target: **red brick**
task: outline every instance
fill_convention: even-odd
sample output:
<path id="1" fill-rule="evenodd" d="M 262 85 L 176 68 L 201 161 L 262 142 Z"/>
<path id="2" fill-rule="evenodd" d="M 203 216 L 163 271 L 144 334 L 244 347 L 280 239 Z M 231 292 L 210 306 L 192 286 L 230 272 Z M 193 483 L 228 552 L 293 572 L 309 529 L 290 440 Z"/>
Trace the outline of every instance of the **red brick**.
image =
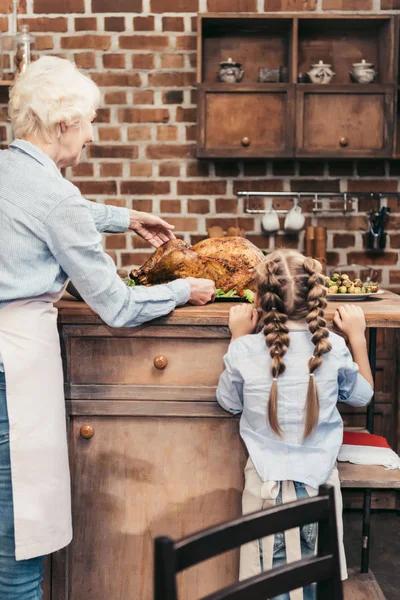
<path id="1" fill-rule="evenodd" d="M 366 231 L 368 226 L 367 215 L 361 215 L 353 216 L 349 214 L 344 217 L 343 216 L 322 217 L 318 217 L 318 225 L 326 228 L 329 230 L 339 230 L 339 231 L 344 229 L 344 219 L 345 217 L 345 229 L 348 231 L 358 231 L 356 230 Z"/>
<path id="2" fill-rule="evenodd" d="M 247 233 L 246 238 L 259 248 L 262 249 L 269 249 L 270 240 L 270 236 L 262 235 L 248 234 Z"/>
<path id="3" fill-rule="evenodd" d="M 154 68 L 154 54 L 132 54 L 132 66 L 134 69 L 149 70 Z"/>
<path id="4" fill-rule="evenodd" d="M 359 198 L 358 201 L 358 211 L 363 212 L 367 212 L 373 209 L 376 209 L 377 205 L 377 200 L 373 198 L 367 197 L 363 198 Z"/>
<path id="5" fill-rule="evenodd" d="M 286 233 L 282 234 L 275 235 L 274 242 L 275 248 L 295 249 L 299 249 L 299 233 Z"/>
<path id="6" fill-rule="evenodd" d="M 198 28 L 198 26 L 197 17 L 195 16 L 193 17 L 191 17 L 191 31 L 193 32 L 197 32 Z"/>
<path id="7" fill-rule="evenodd" d="M 187 177 L 209 177 L 209 163 L 202 161 L 197 161 L 195 162 L 186 162 L 186 173 Z"/>
<path id="8" fill-rule="evenodd" d="M 389 274 L 389 282 L 392 284 L 399 284 L 400 282 L 400 270 L 391 270 Z"/>
<path id="9" fill-rule="evenodd" d="M 8 30 L 8 19 L 5 17 L 1 17 L 0 20 L 0 32 L 7 32 Z"/>
<path id="10" fill-rule="evenodd" d="M 180 165 L 179 163 L 171 162 L 161 162 L 159 165 L 159 176 L 162 177 L 179 177 L 180 175 Z"/>
<path id="11" fill-rule="evenodd" d="M 100 176 L 103 177 L 121 177 L 123 172 L 123 164 L 121 163 L 102 163 L 100 166 Z"/>
<path id="12" fill-rule="evenodd" d="M 90 49 L 92 48 L 98 50 L 109 50 L 111 43 L 111 36 L 105 36 L 89 34 L 84 35 L 72 36 L 65 36 L 61 37 L 61 49 L 83 49 L 87 48 Z"/>
<path id="13" fill-rule="evenodd" d="M 90 76 L 95 82 L 98 86 L 133 87 L 140 87 L 141 83 L 141 78 L 139 73 L 94 73 Z"/>
<path id="14" fill-rule="evenodd" d="M 177 135 L 178 131 L 176 126 L 161 126 L 157 127 L 157 140 L 165 142 L 166 141 L 174 141 L 177 139 Z"/>
<path id="15" fill-rule="evenodd" d="M 139 253 L 131 252 L 121 252 L 120 256 L 121 258 L 121 266 L 140 266 L 144 264 L 151 256 L 151 252 L 146 253 L 146 252 Z"/>
<path id="16" fill-rule="evenodd" d="M 96 58 L 94 53 L 90 52 L 80 52 L 82 53 L 74 54 L 74 60 L 77 66 L 82 69 L 90 69 L 95 68 L 96 64 Z"/>
<path id="17" fill-rule="evenodd" d="M 169 91 L 163 92 L 162 97 L 162 103 L 165 104 L 179 104 L 183 102 L 183 91 L 181 90 L 171 90 Z"/>
<path id="18" fill-rule="evenodd" d="M 195 70 L 197 65 L 197 55 L 193 53 L 188 54 L 189 57 L 190 67 Z"/>
<path id="19" fill-rule="evenodd" d="M 135 235 L 132 238 L 132 247 L 135 249 L 148 249 L 149 245 L 149 243 Z M 152 209 L 146 209 L 133 207 L 137 210 L 142 210 L 146 212 L 152 212 Z M 139 202 L 148 202 L 152 205 L 152 200 L 143 200 Z"/>
<path id="20" fill-rule="evenodd" d="M 163 144 L 159 145 L 151 145 L 147 146 L 146 152 L 146 156 L 151 159 L 157 159 L 180 158 L 193 158 L 195 155 L 195 145 Z"/>
<path id="21" fill-rule="evenodd" d="M 236 199 L 224 198 L 217 198 L 215 202 L 216 206 L 216 212 L 219 213 L 225 213 L 236 214 L 238 211 L 238 200 Z"/>
<path id="22" fill-rule="evenodd" d="M 93 164 L 91 163 L 80 163 L 80 164 L 72 168 L 72 173 L 73 177 L 92 177 L 94 173 Z"/>
<path id="23" fill-rule="evenodd" d="M 134 17 L 133 21 L 133 25 L 134 31 L 154 31 L 154 17 L 152 16 L 148 16 L 144 17 Z"/>
<path id="24" fill-rule="evenodd" d="M 207 10 L 210 12 L 257 12 L 257 0 L 207 0 Z"/>
<path id="25" fill-rule="evenodd" d="M 352 234 L 335 234 L 333 237 L 333 247 L 336 248 L 347 248 L 351 247 L 355 245 L 355 236 Z"/>
<path id="26" fill-rule="evenodd" d="M 53 37 L 50 35 L 36 35 L 35 38 L 35 46 L 36 50 L 42 51 L 45 50 L 50 50 L 54 48 Z"/>
<path id="27" fill-rule="evenodd" d="M 118 12 L 125 13 L 131 13 L 135 12 L 140 13 L 143 9 L 142 4 L 142 0 L 113 0 L 110 5 L 110 0 L 92 0 L 92 12 L 107 13 L 114 13 Z"/>
<path id="28" fill-rule="evenodd" d="M 154 104 L 154 92 L 150 90 L 143 90 L 135 92 L 134 91 L 133 98 L 133 103 L 135 106 L 140 105 L 145 105 Z"/>
<path id="29" fill-rule="evenodd" d="M 185 137 L 186 141 L 196 141 L 197 139 L 198 130 L 196 125 L 192 125 L 190 126 L 186 126 L 185 129 Z"/>
<path id="30" fill-rule="evenodd" d="M 394 212 L 400 212 L 400 198 L 388 198 L 387 201 L 387 206 Z M 376 208 L 376 200 L 373 208 Z"/>
<path id="31" fill-rule="evenodd" d="M 12 0 L 0 0 L 0 13 L 4 14 L 13 12 L 12 11 Z M 26 13 L 26 0 L 20 0 L 18 3 L 18 13 Z"/>
<path id="32" fill-rule="evenodd" d="M 109 123 L 110 121 L 111 116 L 110 109 L 108 108 L 98 108 L 96 112 L 96 120 L 95 118 L 96 123 Z"/>
<path id="33" fill-rule="evenodd" d="M 179 106 L 176 113 L 176 118 L 177 122 L 190 122 L 195 123 L 197 120 L 197 110 L 194 108 L 186 108 L 186 109 Z"/>
<path id="34" fill-rule="evenodd" d="M 157 73 L 151 73 L 149 76 L 149 86 L 166 87 L 185 87 L 194 84 L 195 80 L 195 73 L 189 72 L 166 72 L 162 73 L 161 72 Z"/>
<path id="35" fill-rule="evenodd" d="M 322 6 L 323 10 L 345 10 L 352 11 L 361 10 L 365 11 L 373 9 L 373 0 L 323 0 Z"/>
<path id="36" fill-rule="evenodd" d="M 120 249 L 126 249 L 127 245 L 127 236 L 124 234 L 113 234 L 109 235 L 106 235 L 105 242 L 105 247 L 107 250 Z"/>
<path id="37" fill-rule="evenodd" d="M 84 0 L 34 0 L 33 9 L 34 13 L 41 13 L 52 14 L 57 13 L 61 14 L 78 13 L 85 13 Z"/>
<path id="38" fill-rule="evenodd" d="M 163 54 L 161 58 L 161 67 L 164 69 L 180 69 L 184 67 L 184 54 Z"/>
<path id="39" fill-rule="evenodd" d="M 340 192 L 340 180 L 292 180 L 290 183 L 291 191 L 300 192 Z"/>
<path id="40" fill-rule="evenodd" d="M 132 109 L 120 109 L 118 112 L 118 118 L 119 122 L 138 123 L 165 123 L 169 121 L 170 115 L 168 109 L 138 109 L 134 108 Z"/>
<path id="41" fill-rule="evenodd" d="M 162 20 L 162 27 L 163 31 L 184 31 L 184 19 L 181 17 L 163 17 Z"/>
<path id="42" fill-rule="evenodd" d="M 19 24 L 25 24 L 29 25 L 30 31 L 33 32 L 42 32 L 46 33 L 53 32 L 66 32 L 68 29 L 68 23 L 66 17 L 47 18 L 49 17 L 38 17 L 33 19 L 31 18 L 19 18 Z"/>
<path id="43" fill-rule="evenodd" d="M 396 265 L 398 258 L 398 253 L 385 251 L 386 252 L 369 252 L 362 251 L 358 252 L 351 252 L 347 254 L 347 263 L 350 264 L 375 265 Z"/>
<path id="44" fill-rule="evenodd" d="M 160 13 L 169 13 L 173 12 L 176 13 L 181 13 L 192 12 L 197 13 L 199 9 L 198 0 L 176 0 L 172 3 L 168 0 L 151 0 L 151 12 Z"/>
<path id="45" fill-rule="evenodd" d="M 126 207 L 127 206 L 126 199 L 116 198 L 105 198 L 104 200 L 104 204 L 109 205 L 122 207 Z"/>
<path id="46" fill-rule="evenodd" d="M 267 163 L 264 159 L 260 161 L 252 161 L 248 163 L 245 163 L 243 167 L 244 171 L 244 177 L 253 176 L 266 176 L 266 171 Z"/>
<path id="47" fill-rule="evenodd" d="M 127 158 L 134 159 L 138 157 L 138 150 L 137 146 L 127 145 L 92 145 L 88 147 L 91 158 Z"/>
<path id="48" fill-rule="evenodd" d="M 110 105 L 119 104 L 126 104 L 127 100 L 127 95 L 125 91 L 114 91 L 112 92 L 106 92 L 104 98 L 105 104 L 112 104 Z"/>
<path id="49" fill-rule="evenodd" d="M 107 31 L 120 32 L 125 31 L 125 18 L 123 17 L 105 17 L 104 21 L 104 25 L 105 31 Z"/>
<path id="50" fill-rule="evenodd" d="M 126 35 L 119 37 L 119 46 L 121 49 L 142 50 L 146 49 L 151 51 L 166 50 L 169 46 L 169 37 L 165 36 L 157 35 L 148 36 L 142 35 Z"/>
<path id="51" fill-rule="evenodd" d="M 189 36 L 178 36 L 176 39 L 176 49 L 178 50 L 195 51 L 197 48 L 197 40 L 196 36 L 192 35 L 187 35 Z"/>
<path id="52" fill-rule="evenodd" d="M 210 201 L 206 199 L 188 199 L 188 213 L 191 214 L 206 214 L 210 212 Z"/>
<path id="53" fill-rule="evenodd" d="M 131 141 L 146 141 L 151 139 L 151 129 L 148 127 L 141 126 L 137 126 L 135 127 L 128 127 L 128 140 Z"/>
<path id="54" fill-rule="evenodd" d="M 370 180 L 364 179 L 362 180 L 349 180 L 347 184 L 348 190 L 350 192 L 364 192 L 368 193 L 373 192 L 397 192 L 398 184 L 397 180 L 382 179 Z"/>
<path id="55" fill-rule="evenodd" d="M 130 173 L 131 177 L 151 177 L 153 173 L 152 163 L 141 163 L 135 162 L 130 164 Z"/>
<path id="56" fill-rule="evenodd" d="M 132 209 L 139 210 L 137 211 L 152 212 L 153 210 L 153 201 L 149 199 L 133 199 L 132 202 Z M 138 244 L 143 242 L 144 241 L 134 235 L 133 240 L 134 247 L 142 247 L 144 246 L 139 246 Z"/>
<path id="57" fill-rule="evenodd" d="M 125 62 L 125 54 L 103 54 L 103 64 L 105 68 L 110 69 L 123 69 L 126 67 Z"/>
<path id="58" fill-rule="evenodd" d="M 115 251 L 107 251 L 106 254 L 113 260 L 116 265 L 117 263 L 117 255 Z"/>
<path id="59" fill-rule="evenodd" d="M 79 17 L 74 19 L 75 26 L 74 24 L 75 31 L 96 31 L 97 29 L 97 19 L 94 17 L 88 18 L 90 17 Z"/>
<path id="60" fill-rule="evenodd" d="M 179 181 L 177 185 L 178 185 L 178 195 L 222 195 L 226 193 L 226 181 Z"/>
<path id="61" fill-rule="evenodd" d="M 215 173 L 217 177 L 237 177 L 239 174 L 239 167 L 238 163 L 233 161 L 232 162 L 226 161 L 221 162 L 217 162 L 215 165 Z"/>
<path id="62" fill-rule="evenodd" d="M 389 221 L 388 226 L 387 224 L 387 229 L 392 230 L 399 230 L 400 228 L 400 217 L 392 215 L 391 214 Z"/>
<path id="63" fill-rule="evenodd" d="M 206 218 L 206 229 L 215 226 L 221 226 L 225 232 L 230 227 L 238 227 L 242 228 L 246 231 L 254 231 L 254 218 L 250 217 L 236 217 L 230 218 L 219 217 L 215 218 Z"/>
<path id="64" fill-rule="evenodd" d="M 167 181 L 158 180 L 156 181 L 149 181 L 131 180 L 121 182 L 121 193 L 126 194 L 135 195 L 133 194 L 144 195 L 164 195 L 170 193 L 170 183 Z"/>
<path id="65" fill-rule="evenodd" d="M 171 200 L 167 199 L 169 200 L 161 200 L 160 203 L 160 212 L 163 214 L 176 213 L 180 213 L 181 211 L 181 201 L 179 200 Z"/>
<path id="66" fill-rule="evenodd" d="M 170 224 L 175 226 L 175 231 L 179 231 L 183 232 L 190 231 L 197 231 L 198 227 L 198 223 L 197 218 L 189 217 L 169 217 L 168 220 Z"/>
<path id="67" fill-rule="evenodd" d="M 121 131 L 120 127 L 100 127 L 98 128 L 99 140 L 102 141 L 120 141 L 121 139 Z"/>
<path id="68" fill-rule="evenodd" d="M 74 181 L 74 183 L 80 190 L 83 195 L 112 195 L 117 193 L 117 187 L 115 181 Z"/>
<path id="69" fill-rule="evenodd" d="M 391 234 L 390 237 L 390 248 L 393 249 L 399 249 L 400 247 L 400 234 Z"/>
<path id="70" fill-rule="evenodd" d="M 239 191 L 263 191 L 270 192 L 283 191 L 283 183 L 281 180 L 267 179 L 262 180 L 239 180 L 234 182 L 234 187 L 233 191 L 235 195 Z"/>
<path id="71" fill-rule="evenodd" d="M 317 4 L 317 0 L 265 0 L 264 9 L 266 12 L 270 11 L 274 12 L 299 11 L 312 11 L 316 9 Z"/>

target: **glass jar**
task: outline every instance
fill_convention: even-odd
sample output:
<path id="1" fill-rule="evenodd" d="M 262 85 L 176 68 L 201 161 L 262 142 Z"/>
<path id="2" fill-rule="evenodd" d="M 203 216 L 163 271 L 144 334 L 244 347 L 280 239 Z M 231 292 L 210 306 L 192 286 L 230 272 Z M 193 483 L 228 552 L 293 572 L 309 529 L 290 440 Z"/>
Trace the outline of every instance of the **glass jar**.
<path id="1" fill-rule="evenodd" d="M 34 38 L 29 32 L 29 25 L 23 24 L 20 29 L 20 33 L 15 37 L 16 47 L 15 62 L 16 66 L 15 73 L 15 77 L 24 72 L 31 61 L 31 46 L 34 42 Z"/>

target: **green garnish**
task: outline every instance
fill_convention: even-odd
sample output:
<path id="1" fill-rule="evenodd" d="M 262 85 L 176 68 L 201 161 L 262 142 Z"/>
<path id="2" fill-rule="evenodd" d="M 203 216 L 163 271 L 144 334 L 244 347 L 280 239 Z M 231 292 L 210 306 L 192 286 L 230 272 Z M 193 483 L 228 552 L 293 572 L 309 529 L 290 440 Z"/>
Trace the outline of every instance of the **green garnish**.
<path id="1" fill-rule="evenodd" d="M 222 289 L 217 289 L 216 292 L 216 298 L 240 298 L 244 297 L 249 303 L 254 303 L 254 295 L 255 295 L 253 291 L 249 289 L 246 289 L 240 294 L 237 293 L 236 289 L 231 290 L 227 292 L 226 292 Z"/>
<path id="2" fill-rule="evenodd" d="M 134 281 L 129 277 L 126 277 L 122 279 L 125 284 L 129 287 L 134 287 L 136 285 Z"/>

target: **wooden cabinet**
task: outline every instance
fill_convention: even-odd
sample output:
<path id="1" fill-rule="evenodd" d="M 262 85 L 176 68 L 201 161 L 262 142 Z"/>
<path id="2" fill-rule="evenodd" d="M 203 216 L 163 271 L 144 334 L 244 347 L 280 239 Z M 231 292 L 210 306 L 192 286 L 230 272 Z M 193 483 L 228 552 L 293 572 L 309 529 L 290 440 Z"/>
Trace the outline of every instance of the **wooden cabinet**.
<path id="1" fill-rule="evenodd" d="M 199 133 L 198 156 L 217 157 L 222 153 L 231 157 L 244 157 L 276 156 L 277 151 L 282 156 L 289 156 L 293 154 L 294 132 L 293 110 L 294 106 L 294 85 L 280 84 L 273 85 L 268 88 L 251 88 L 230 86 L 230 91 L 222 84 L 199 89 L 199 108 L 204 126 Z"/>
<path id="2" fill-rule="evenodd" d="M 210 14 L 199 15 L 198 30 L 198 135 L 197 158 L 324 157 L 354 158 L 359 157 L 391 157 L 396 153 L 398 134 L 396 111 L 397 99 L 397 58 L 395 52 L 398 41 L 398 25 L 394 15 L 279 15 L 260 15 L 254 16 Z M 377 71 L 376 82 L 369 84 L 351 83 L 350 72 L 353 64 L 363 59 L 373 63 Z M 313 64 L 319 61 L 330 63 L 335 74 L 330 84 L 322 85 L 302 82 Z M 219 63 L 230 58 L 241 63 L 244 75 L 240 81 L 232 84 L 218 83 Z M 259 83 L 259 72 L 263 67 L 277 72 L 278 83 Z"/>

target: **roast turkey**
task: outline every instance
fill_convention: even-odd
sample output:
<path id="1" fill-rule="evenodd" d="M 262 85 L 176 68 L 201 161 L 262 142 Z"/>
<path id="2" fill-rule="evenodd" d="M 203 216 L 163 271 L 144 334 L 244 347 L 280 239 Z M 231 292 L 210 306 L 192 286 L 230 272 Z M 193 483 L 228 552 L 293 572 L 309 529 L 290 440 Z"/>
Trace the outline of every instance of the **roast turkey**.
<path id="1" fill-rule="evenodd" d="M 131 271 L 130 276 L 138 285 L 151 285 L 165 283 L 180 278 L 193 277 L 210 279 L 214 281 L 217 289 L 222 289 L 226 292 L 235 289 L 239 291 L 246 289 L 254 289 L 253 269 L 263 258 L 263 253 L 254 244 L 242 237 L 225 237 L 221 238 L 209 238 L 189 247 L 184 241 L 176 239 L 170 240 L 157 249 L 150 258 L 141 268 Z"/>

